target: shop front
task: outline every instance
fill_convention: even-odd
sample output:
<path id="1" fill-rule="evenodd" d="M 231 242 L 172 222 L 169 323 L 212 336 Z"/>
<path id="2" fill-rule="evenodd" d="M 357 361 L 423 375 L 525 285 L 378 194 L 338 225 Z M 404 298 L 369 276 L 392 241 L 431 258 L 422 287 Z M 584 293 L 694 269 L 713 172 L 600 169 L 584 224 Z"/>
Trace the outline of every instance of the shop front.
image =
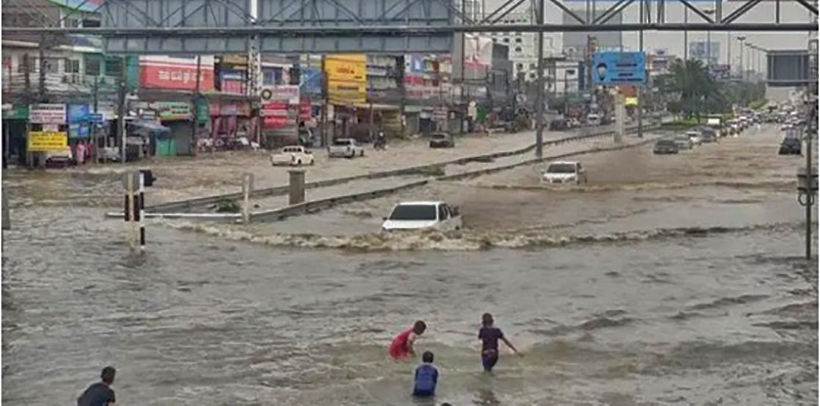
<path id="1" fill-rule="evenodd" d="M 9 163 L 15 163 L 18 165 L 24 165 L 26 152 L 26 127 L 28 119 L 28 105 L 20 104 L 4 104 L 2 111 L 3 147 L 3 165 L 4 169 Z"/>
<path id="2" fill-rule="evenodd" d="M 210 100 L 209 112 L 210 114 L 210 137 L 214 147 L 218 149 L 231 149 L 234 147 L 249 145 L 250 141 L 255 141 L 255 136 L 256 121 L 252 117 L 251 103 L 249 101 L 233 100 Z"/>

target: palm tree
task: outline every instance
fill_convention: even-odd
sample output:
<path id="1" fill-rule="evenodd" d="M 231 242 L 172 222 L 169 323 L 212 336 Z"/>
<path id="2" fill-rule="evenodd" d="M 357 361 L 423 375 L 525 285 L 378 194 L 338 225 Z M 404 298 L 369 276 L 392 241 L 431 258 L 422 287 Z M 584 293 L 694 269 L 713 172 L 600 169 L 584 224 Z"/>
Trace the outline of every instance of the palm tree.
<path id="1" fill-rule="evenodd" d="M 718 91 L 718 86 L 711 76 L 702 61 L 691 59 L 684 61 L 677 59 L 670 66 L 671 75 L 667 84 L 665 91 L 672 91 L 680 95 L 680 109 L 687 117 L 696 116 L 699 122 L 702 113 L 707 111 L 706 108 L 710 99 L 715 100 L 719 100 L 721 96 Z"/>

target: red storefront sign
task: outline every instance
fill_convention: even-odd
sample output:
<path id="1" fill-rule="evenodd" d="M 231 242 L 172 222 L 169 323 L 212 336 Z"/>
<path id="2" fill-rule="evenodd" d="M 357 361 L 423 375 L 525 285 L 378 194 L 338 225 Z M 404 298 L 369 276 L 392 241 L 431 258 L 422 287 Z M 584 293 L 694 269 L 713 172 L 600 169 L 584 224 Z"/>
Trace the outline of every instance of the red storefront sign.
<path id="1" fill-rule="evenodd" d="M 142 88 L 182 90 L 197 90 L 197 58 L 180 58 L 160 56 L 140 56 L 140 79 Z M 203 56 L 200 60 L 200 66 L 199 91 L 214 91 L 214 74 L 213 57 Z"/>
<path id="2" fill-rule="evenodd" d="M 221 82 L 221 90 L 223 93 L 236 94 L 244 94 L 246 88 L 245 84 L 242 80 L 232 79 L 223 79 Z"/>
<path id="3" fill-rule="evenodd" d="M 262 116 L 263 129 L 274 129 L 286 127 L 294 124 L 292 119 L 289 118 L 289 104 L 285 101 L 274 101 L 263 104 L 259 114 Z"/>

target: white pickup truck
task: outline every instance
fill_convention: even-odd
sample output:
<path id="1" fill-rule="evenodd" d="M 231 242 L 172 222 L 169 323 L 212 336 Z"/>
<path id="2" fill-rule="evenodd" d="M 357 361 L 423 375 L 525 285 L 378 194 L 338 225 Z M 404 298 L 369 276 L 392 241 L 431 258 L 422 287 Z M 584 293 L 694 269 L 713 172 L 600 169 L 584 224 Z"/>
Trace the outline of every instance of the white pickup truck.
<path id="1" fill-rule="evenodd" d="M 358 144 L 354 139 L 346 138 L 340 138 L 334 140 L 329 147 L 328 152 L 328 157 L 341 157 L 352 158 L 358 156 L 364 156 L 364 148 Z"/>
<path id="2" fill-rule="evenodd" d="M 551 184 L 562 184 L 573 183 L 578 184 L 583 183 L 587 183 L 587 174 L 580 162 L 572 161 L 554 161 L 549 164 L 546 170 L 543 171 L 541 181 L 542 183 Z"/>
<path id="3" fill-rule="evenodd" d="M 303 146 L 288 146 L 283 148 L 277 153 L 271 154 L 271 162 L 273 166 L 282 165 L 300 166 L 304 164 L 307 165 L 313 165 L 315 159 L 312 153 Z"/>
<path id="4" fill-rule="evenodd" d="M 457 207 L 450 206 L 441 201 L 415 201 L 411 202 L 402 202 L 394 206 L 389 217 L 384 218 L 384 222 L 382 226 L 383 231 L 433 229 L 445 231 L 454 230 L 459 230 L 462 226 L 462 221 L 461 216 Z"/>

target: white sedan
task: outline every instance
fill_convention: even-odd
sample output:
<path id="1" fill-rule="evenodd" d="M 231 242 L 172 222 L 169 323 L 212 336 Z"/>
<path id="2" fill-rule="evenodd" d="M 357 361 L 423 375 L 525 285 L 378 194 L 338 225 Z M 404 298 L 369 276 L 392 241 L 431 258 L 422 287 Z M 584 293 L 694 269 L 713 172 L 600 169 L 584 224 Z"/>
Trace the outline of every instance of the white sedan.
<path id="1" fill-rule="evenodd" d="M 284 165 L 296 166 L 307 165 L 314 165 L 315 158 L 311 152 L 311 151 L 302 146 L 289 146 L 283 148 L 277 153 L 271 155 L 271 162 L 273 166 Z"/>

